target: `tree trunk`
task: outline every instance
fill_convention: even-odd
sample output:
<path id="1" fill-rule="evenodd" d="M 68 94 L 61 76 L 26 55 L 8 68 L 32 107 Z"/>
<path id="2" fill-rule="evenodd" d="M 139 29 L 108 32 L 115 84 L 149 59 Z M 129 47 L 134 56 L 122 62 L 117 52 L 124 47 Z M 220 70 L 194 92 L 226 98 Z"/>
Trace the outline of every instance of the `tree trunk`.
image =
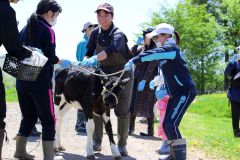
<path id="1" fill-rule="evenodd" d="M 205 83 L 204 70 L 204 57 L 205 56 L 201 55 L 201 94 L 204 94 L 205 92 Z"/>

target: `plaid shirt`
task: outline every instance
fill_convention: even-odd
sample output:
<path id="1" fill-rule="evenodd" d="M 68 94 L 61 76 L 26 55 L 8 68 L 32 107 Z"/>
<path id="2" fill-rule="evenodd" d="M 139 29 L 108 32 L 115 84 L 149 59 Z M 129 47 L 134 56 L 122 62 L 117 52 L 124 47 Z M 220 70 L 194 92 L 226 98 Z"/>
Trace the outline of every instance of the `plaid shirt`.
<path id="1" fill-rule="evenodd" d="M 141 80 L 146 80 L 146 83 L 143 91 L 139 91 L 135 90 L 132 92 L 135 92 L 136 96 L 134 107 L 134 112 L 139 116 L 150 118 L 154 117 L 153 108 L 154 104 L 156 101 L 155 95 L 154 94 L 154 90 L 151 90 L 149 87 L 149 82 L 153 79 L 155 75 L 157 75 L 159 61 L 154 61 L 150 62 L 145 62 L 137 64 L 135 69 L 134 71 L 134 75 L 136 88 L 137 88 L 138 84 Z"/>

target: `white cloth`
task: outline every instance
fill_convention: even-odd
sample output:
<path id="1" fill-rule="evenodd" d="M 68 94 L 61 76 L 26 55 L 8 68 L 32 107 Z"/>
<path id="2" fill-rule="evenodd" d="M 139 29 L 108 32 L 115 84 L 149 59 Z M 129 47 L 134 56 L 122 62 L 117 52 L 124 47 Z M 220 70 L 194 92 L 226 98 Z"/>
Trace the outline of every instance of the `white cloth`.
<path id="1" fill-rule="evenodd" d="M 25 64 L 33 66 L 43 67 L 46 63 L 48 59 L 46 56 L 44 56 L 42 52 L 38 50 L 34 50 L 33 52 L 32 50 L 32 55 L 30 56 L 32 57 L 26 58 L 20 62 L 24 63 L 22 64 Z"/>
<path id="2" fill-rule="evenodd" d="M 239 72 L 234 76 L 234 80 L 235 80 L 240 77 L 240 72 Z"/>

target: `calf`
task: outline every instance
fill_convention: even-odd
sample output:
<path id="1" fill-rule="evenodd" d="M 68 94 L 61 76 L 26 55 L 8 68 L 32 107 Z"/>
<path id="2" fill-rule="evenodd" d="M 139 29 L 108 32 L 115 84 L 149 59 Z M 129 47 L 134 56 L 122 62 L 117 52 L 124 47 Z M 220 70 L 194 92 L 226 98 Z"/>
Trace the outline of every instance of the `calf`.
<path id="1" fill-rule="evenodd" d="M 56 127 L 56 135 L 55 146 L 59 151 L 64 149 L 61 144 L 60 135 L 61 128 L 63 117 L 72 107 L 83 110 L 86 117 L 87 143 L 86 147 L 87 153 L 87 157 L 90 159 L 94 159 L 93 142 L 92 137 L 95 127 L 93 119 L 93 114 L 103 117 L 106 132 L 109 138 L 111 149 L 113 155 L 117 160 L 121 156 L 115 143 L 113 138 L 113 134 L 112 127 L 110 119 L 110 109 L 117 105 L 118 101 L 118 96 L 123 89 L 129 79 L 129 78 L 122 80 L 115 76 L 108 77 L 99 77 L 94 75 L 90 73 L 96 71 L 92 68 L 71 66 L 63 69 L 56 70 L 55 83 L 54 102 L 56 106 L 56 116 L 57 120 Z M 100 85 L 104 87 L 92 87 Z M 102 73 L 101 70 L 97 71 Z"/>

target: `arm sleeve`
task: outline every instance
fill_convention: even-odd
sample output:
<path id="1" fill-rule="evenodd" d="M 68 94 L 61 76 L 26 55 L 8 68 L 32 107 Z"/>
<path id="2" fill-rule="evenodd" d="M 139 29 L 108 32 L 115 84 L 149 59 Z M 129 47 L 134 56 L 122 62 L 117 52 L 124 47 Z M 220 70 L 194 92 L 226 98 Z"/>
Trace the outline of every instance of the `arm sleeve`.
<path id="1" fill-rule="evenodd" d="M 157 60 L 168 59 L 174 59 L 176 56 L 176 51 L 165 51 L 160 48 L 161 49 L 150 51 L 152 50 L 143 53 L 142 56 L 140 53 L 141 59 L 142 62 L 149 61 Z"/>
<path id="2" fill-rule="evenodd" d="M 96 48 L 96 44 L 95 44 L 97 37 L 98 30 L 93 30 L 91 34 L 88 42 L 86 47 L 87 49 L 86 56 L 91 57 L 93 56 Z"/>
<path id="3" fill-rule="evenodd" d="M 10 10 L 10 12 L 6 12 L 6 13 L 4 16 L 3 22 L 1 24 L 1 32 L 2 42 L 7 52 L 12 56 L 16 57 L 20 60 L 31 56 L 31 52 L 30 52 L 22 47 L 22 43 L 20 39 L 20 35 L 17 26 L 15 11 L 14 10 Z"/>
<path id="4" fill-rule="evenodd" d="M 86 54 L 87 50 L 86 46 L 87 44 L 88 43 L 84 40 L 85 41 L 81 41 L 78 45 L 77 48 L 76 57 L 79 62 L 81 62 Z"/>
<path id="5" fill-rule="evenodd" d="M 55 36 L 54 31 L 50 28 L 43 31 L 45 32 L 41 33 L 44 35 L 43 42 L 43 50 L 42 50 L 44 54 L 48 59 L 48 62 L 46 63 L 53 64 L 57 64 L 59 60 L 60 59 L 56 56 L 55 49 L 56 48 L 55 41 Z"/>
<path id="6" fill-rule="evenodd" d="M 139 56 L 137 56 L 132 59 L 133 61 L 133 63 L 142 62 L 158 60 L 168 59 L 171 60 L 175 59 L 177 55 L 177 51 L 171 49 L 171 46 L 164 46 L 162 47 L 146 51 L 139 54 Z"/>
<path id="7" fill-rule="evenodd" d="M 121 33 L 117 33 L 112 36 L 112 40 L 109 46 L 107 47 L 105 51 L 106 51 L 107 55 L 108 55 L 114 52 L 118 52 L 123 51 L 125 50 L 125 46 L 126 42 L 125 36 L 124 34 L 120 32 Z"/>
<path id="8" fill-rule="evenodd" d="M 235 63 L 237 62 L 233 63 L 235 64 L 229 63 L 228 64 L 224 72 L 225 75 L 228 76 L 233 76 L 233 75 L 235 68 L 234 66 L 237 65 Z"/>

